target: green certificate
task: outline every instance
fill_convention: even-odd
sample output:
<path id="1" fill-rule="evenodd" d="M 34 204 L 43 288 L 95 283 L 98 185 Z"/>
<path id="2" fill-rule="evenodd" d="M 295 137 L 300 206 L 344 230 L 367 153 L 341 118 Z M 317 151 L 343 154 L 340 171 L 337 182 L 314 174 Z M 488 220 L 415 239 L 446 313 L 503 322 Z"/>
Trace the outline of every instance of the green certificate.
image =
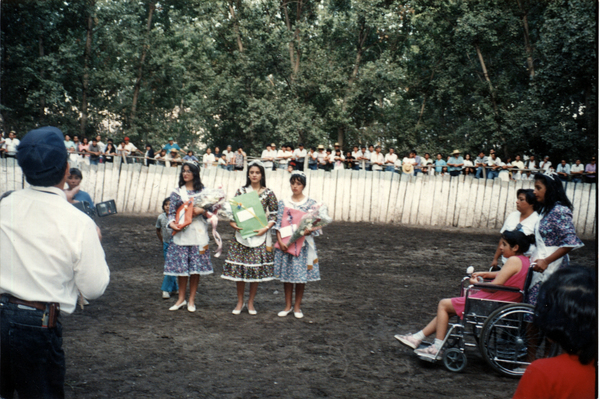
<path id="1" fill-rule="evenodd" d="M 230 202 L 232 211 L 236 224 L 241 228 L 240 233 L 242 238 L 246 238 L 258 235 L 254 230 L 258 230 L 267 226 L 267 218 L 256 190 L 251 192 L 234 197 Z"/>

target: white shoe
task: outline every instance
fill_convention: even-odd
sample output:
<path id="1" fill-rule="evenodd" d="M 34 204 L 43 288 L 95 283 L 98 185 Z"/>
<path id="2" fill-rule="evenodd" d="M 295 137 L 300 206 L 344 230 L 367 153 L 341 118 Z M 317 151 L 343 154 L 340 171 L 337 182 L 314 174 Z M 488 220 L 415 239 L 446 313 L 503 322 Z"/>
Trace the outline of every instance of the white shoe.
<path id="1" fill-rule="evenodd" d="M 232 312 L 232 314 L 237 315 L 241 314 L 242 311 L 245 307 L 246 305 L 245 302 L 239 310 L 235 309 Z"/>
<path id="2" fill-rule="evenodd" d="M 413 349 L 417 349 L 421 343 L 422 341 L 415 338 L 414 338 L 413 334 L 399 335 L 399 334 L 394 336 L 394 338 L 401 342 L 403 344 Z"/>
<path id="3" fill-rule="evenodd" d="M 290 308 L 290 309 L 286 311 L 284 310 L 279 312 L 278 315 L 280 317 L 284 317 L 286 316 L 293 311 L 293 308 Z"/>
<path id="4" fill-rule="evenodd" d="M 440 349 L 438 349 L 435 345 L 431 345 L 423 349 L 415 349 L 414 353 L 421 357 L 422 357 L 434 360 L 438 360 L 441 358 L 442 352 Z"/>
<path id="5" fill-rule="evenodd" d="M 256 309 L 252 310 L 248 309 L 248 313 L 251 315 L 256 315 L 257 313 Z"/>
<path id="6" fill-rule="evenodd" d="M 304 316 L 301 310 L 298 312 L 294 312 L 294 316 L 298 319 L 300 319 L 304 317 Z"/>
<path id="7" fill-rule="evenodd" d="M 192 312 L 192 313 L 196 311 L 196 308 L 194 303 L 188 303 L 188 304 L 187 308 L 188 312 Z"/>
<path id="8" fill-rule="evenodd" d="M 163 291 L 162 294 L 162 298 L 165 299 L 169 299 L 170 297 L 170 296 L 169 292 L 165 291 Z"/>
<path id="9" fill-rule="evenodd" d="M 188 303 L 184 300 L 181 304 L 178 305 L 176 304 L 169 308 L 170 311 L 175 311 L 180 309 L 186 305 Z"/>

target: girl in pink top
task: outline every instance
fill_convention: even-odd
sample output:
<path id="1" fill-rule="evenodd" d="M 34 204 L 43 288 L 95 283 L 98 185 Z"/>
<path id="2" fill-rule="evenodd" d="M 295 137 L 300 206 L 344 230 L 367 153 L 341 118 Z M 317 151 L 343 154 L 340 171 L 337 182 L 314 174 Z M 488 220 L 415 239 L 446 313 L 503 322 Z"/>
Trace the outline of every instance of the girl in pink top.
<path id="1" fill-rule="evenodd" d="M 499 272 L 477 272 L 472 274 L 470 282 L 474 284 L 478 283 L 478 278 L 491 279 L 493 284 L 517 287 L 522 290 L 524 286 L 529 266 L 529 259 L 522 254 L 527 251 L 534 238 L 533 236 L 527 236 L 519 231 L 506 231 L 501 235 L 500 246 L 502 253 L 508 260 Z M 439 303 L 436 317 L 422 330 L 415 334 L 399 335 L 395 336 L 400 342 L 414 349 L 416 354 L 436 360 L 441 355 L 440 350 L 447 331 L 448 323 L 450 316 L 457 315 L 462 319 L 465 302 L 465 297 L 442 299 Z M 499 301 L 516 302 L 521 301 L 521 293 L 495 291 L 483 289 L 470 297 L 481 298 Z M 417 349 L 425 337 L 436 332 L 434 344 L 424 349 Z"/>

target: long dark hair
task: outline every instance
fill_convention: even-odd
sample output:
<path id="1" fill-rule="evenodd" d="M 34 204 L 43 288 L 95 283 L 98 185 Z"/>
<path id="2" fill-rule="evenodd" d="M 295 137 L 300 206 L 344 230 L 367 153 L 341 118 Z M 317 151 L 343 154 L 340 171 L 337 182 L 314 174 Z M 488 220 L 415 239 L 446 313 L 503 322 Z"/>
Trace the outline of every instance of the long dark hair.
<path id="1" fill-rule="evenodd" d="M 535 243 L 535 235 L 525 235 L 523 232 L 516 230 L 511 231 L 507 230 L 501 234 L 501 238 L 505 240 L 509 244 L 511 248 L 515 246 L 519 247 L 517 254 L 522 254 L 528 251 L 531 244 Z"/>
<path id="2" fill-rule="evenodd" d="M 567 207 L 571 210 L 573 210 L 573 205 L 569 200 L 565 192 L 561 181 L 558 177 L 558 175 L 547 175 L 540 173 L 536 173 L 534 176 L 535 181 L 541 182 L 546 188 L 546 190 L 543 203 L 541 205 L 541 213 L 545 214 L 552 210 L 557 203 Z"/>
<path id="3" fill-rule="evenodd" d="M 597 340 L 597 276 L 594 269 L 587 267 L 571 265 L 572 266 L 555 271 L 541 287 L 535 309 L 533 323 L 545 332 L 548 338 L 558 343 L 567 353 L 578 356 L 581 364 L 588 364 L 596 358 L 598 341 Z"/>
<path id="4" fill-rule="evenodd" d="M 179 178 L 179 188 L 186 184 L 183 178 L 183 171 L 185 166 L 188 166 L 189 170 L 193 173 L 193 187 L 195 191 L 201 191 L 204 187 L 201 181 L 200 174 L 200 168 L 194 164 L 187 162 L 185 162 L 182 167 Z"/>
<path id="5" fill-rule="evenodd" d="M 266 181 L 265 170 L 263 166 L 259 164 L 255 163 L 257 164 L 252 164 L 248 166 L 246 183 L 244 187 L 248 187 L 251 185 L 251 181 L 249 176 L 250 170 L 252 167 L 256 167 L 260 169 L 259 170 L 261 174 L 261 178 L 260 182 L 261 186 L 266 188 Z"/>

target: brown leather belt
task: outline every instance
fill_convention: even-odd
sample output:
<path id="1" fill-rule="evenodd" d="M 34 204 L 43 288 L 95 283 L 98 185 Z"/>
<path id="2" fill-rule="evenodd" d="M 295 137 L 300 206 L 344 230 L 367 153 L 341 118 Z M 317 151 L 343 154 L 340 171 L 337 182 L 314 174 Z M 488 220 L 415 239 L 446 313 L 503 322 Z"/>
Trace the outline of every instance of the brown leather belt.
<path id="1" fill-rule="evenodd" d="M 60 312 L 60 304 L 56 303 L 48 303 L 33 301 L 28 301 L 17 298 L 13 296 L 8 296 L 8 302 L 14 304 L 21 305 L 33 308 L 39 310 L 44 311 L 44 314 L 42 318 L 42 327 L 48 328 L 52 328 L 56 327 L 58 319 Z"/>

